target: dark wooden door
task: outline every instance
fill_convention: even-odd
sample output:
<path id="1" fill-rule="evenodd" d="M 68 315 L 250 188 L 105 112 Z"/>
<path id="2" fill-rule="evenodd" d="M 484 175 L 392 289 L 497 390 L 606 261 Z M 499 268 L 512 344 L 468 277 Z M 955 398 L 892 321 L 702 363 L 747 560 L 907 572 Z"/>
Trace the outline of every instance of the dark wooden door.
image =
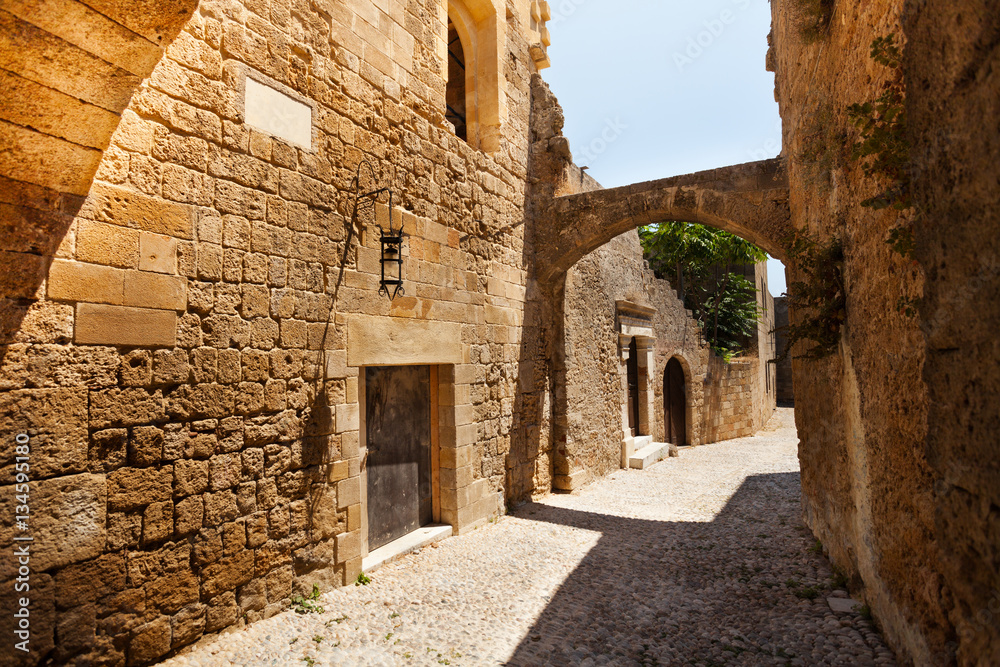
<path id="1" fill-rule="evenodd" d="M 374 550 L 432 521 L 431 451 L 430 368 L 426 366 L 409 367 L 382 367 L 365 369 L 366 404 L 367 494 L 369 533 L 369 549 Z"/>
<path id="2" fill-rule="evenodd" d="M 633 436 L 639 435 L 639 427 L 640 423 L 639 410 L 639 381 L 638 358 L 637 344 L 634 337 L 629 346 L 629 356 L 627 364 L 628 402 L 628 425 Z"/>
<path id="3" fill-rule="evenodd" d="M 686 445 L 686 406 L 685 383 L 683 368 L 677 358 L 673 358 L 668 362 L 664 375 L 664 413 L 667 441 L 680 446 Z"/>

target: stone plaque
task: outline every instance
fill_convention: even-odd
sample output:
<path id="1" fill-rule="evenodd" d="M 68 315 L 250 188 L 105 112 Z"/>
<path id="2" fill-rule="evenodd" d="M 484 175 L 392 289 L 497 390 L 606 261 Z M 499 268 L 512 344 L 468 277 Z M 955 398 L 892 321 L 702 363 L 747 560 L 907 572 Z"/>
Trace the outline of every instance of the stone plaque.
<path id="1" fill-rule="evenodd" d="M 259 130 L 306 148 L 312 149 L 312 111 L 311 107 L 253 79 L 247 77 L 245 95 L 245 116 L 247 124 Z"/>

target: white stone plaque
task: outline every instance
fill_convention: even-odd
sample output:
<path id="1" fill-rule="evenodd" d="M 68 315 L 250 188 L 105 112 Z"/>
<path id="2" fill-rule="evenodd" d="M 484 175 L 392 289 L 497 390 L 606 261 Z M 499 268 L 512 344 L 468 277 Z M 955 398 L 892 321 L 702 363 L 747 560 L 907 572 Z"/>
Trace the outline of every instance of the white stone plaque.
<path id="1" fill-rule="evenodd" d="M 245 100 L 245 116 L 247 124 L 257 129 L 311 150 L 312 146 L 312 111 L 311 107 L 248 77 L 246 81 Z"/>

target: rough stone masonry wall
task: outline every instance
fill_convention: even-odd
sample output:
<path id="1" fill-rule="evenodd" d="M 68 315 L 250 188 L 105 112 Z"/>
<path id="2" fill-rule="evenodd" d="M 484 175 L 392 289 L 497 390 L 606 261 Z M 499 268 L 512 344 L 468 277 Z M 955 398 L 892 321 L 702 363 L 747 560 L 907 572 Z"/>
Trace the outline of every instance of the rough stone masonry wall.
<path id="1" fill-rule="evenodd" d="M 997 309 L 997 132 L 982 119 L 997 117 L 999 15 L 994 2 L 834 2 L 827 32 L 808 34 L 807 4 L 785 0 L 774 3 L 773 66 L 784 128 L 795 225 L 820 237 L 840 236 L 844 241 L 847 318 L 838 355 L 824 361 L 793 360 L 805 517 L 837 565 L 851 576 L 853 589 L 865 599 L 901 659 L 919 664 L 995 664 L 1000 658 L 996 613 L 998 523 L 996 335 Z M 903 67 L 915 208 L 908 212 L 874 211 L 859 204 L 879 187 L 849 155 L 849 146 L 858 136 L 846 117 L 847 105 L 874 100 L 891 73 L 868 56 L 873 39 L 891 34 L 906 46 Z M 891 227 L 901 223 L 914 225 L 915 262 L 894 252 L 886 242 Z M 898 306 L 900 297 L 918 298 L 918 315 L 907 318 Z"/>
<path id="2" fill-rule="evenodd" d="M 516 12 L 498 18 L 509 22 L 503 62 L 507 116 L 500 150 L 488 156 L 459 141 L 443 124 L 445 64 L 436 57 L 446 31 L 445 2 L 325 3 L 204 1 L 129 102 L 91 185 L 76 197 L 23 181 L 3 180 L 4 200 L 28 207 L 62 233 L 47 246 L 22 235 L 4 241 L 38 262 L 13 264 L 5 274 L 3 312 L 15 318 L 0 348 L 0 432 L 31 435 L 32 575 L 32 660 L 148 663 L 213 631 L 278 612 L 294 591 L 351 582 L 360 569 L 361 531 L 358 369 L 347 358 L 348 314 L 451 323 L 459 327 L 461 362 L 446 369 L 452 391 L 442 397 L 443 430 L 441 484 L 456 502 L 440 510 L 443 518 L 466 527 L 498 509 L 496 492 L 504 483 L 518 367 L 520 315 L 526 280 L 519 223 L 523 217 L 530 58 Z M 356 167 L 364 159 L 376 169 L 361 187 L 394 187 L 408 235 L 407 296 L 392 303 L 377 295 L 378 248 L 373 226 L 345 252 Z M 251 68 L 266 83 L 313 106 L 313 150 L 302 149 L 245 125 L 241 91 Z M 14 448 L 5 443 L 0 505 L 12 517 Z M 3 595 L 4 634 L 9 636 L 13 595 Z M 12 591 L 13 565 L 5 558 L 0 587 Z M 0 548 L 10 553 L 14 528 L 0 530 Z M 30 63 L 17 75 L 32 76 Z"/>

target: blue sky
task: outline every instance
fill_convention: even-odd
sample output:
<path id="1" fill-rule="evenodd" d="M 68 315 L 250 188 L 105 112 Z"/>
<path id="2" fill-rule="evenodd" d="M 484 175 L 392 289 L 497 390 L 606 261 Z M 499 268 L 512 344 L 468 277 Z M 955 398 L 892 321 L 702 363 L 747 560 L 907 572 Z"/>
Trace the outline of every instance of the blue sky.
<path id="1" fill-rule="evenodd" d="M 549 0 L 552 8 L 550 57 L 553 65 L 542 73 L 567 113 L 564 132 L 570 141 L 576 163 L 590 167 L 589 173 L 607 188 L 774 157 L 781 151 L 780 121 L 773 93 L 773 74 L 764 70 L 771 16 L 769 0 Z M 784 291 L 783 266 L 774 260 L 769 267 L 771 292 L 777 295 Z"/>

